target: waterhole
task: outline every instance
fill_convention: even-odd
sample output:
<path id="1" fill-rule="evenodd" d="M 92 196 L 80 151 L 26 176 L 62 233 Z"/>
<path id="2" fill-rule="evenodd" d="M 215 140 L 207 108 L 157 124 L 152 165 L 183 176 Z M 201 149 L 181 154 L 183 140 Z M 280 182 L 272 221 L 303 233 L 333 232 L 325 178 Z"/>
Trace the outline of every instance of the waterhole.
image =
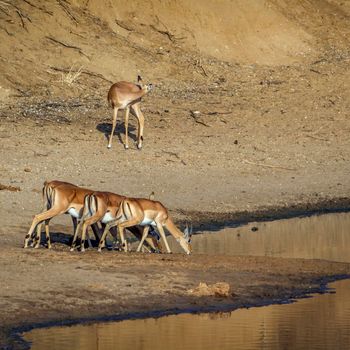
<path id="1" fill-rule="evenodd" d="M 227 228 L 214 232 L 205 232 L 201 234 L 193 236 L 193 240 L 192 245 L 194 254 L 211 254 L 253 256 L 265 256 L 291 258 L 320 259 L 342 262 L 350 262 L 350 213 L 331 213 L 333 214 L 316 215 L 308 217 L 286 219 L 262 222 L 255 222 L 234 228 Z M 181 248 L 170 238 L 172 251 L 181 252 Z"/>
<path id="2" fill-rule="evenodd" d="M 188 314 L 136 320 L 64 327 L 56 327 L 35 329 L 22 335 L 30 343 L 33 350 L 94 349 L 104 350 L 117 349 L 141 349 L 148 350 L 203 349 L 240 349 L 244 350 L 265 349 L 350 349 L 350 280 L 344 280 L 330 284 L 336 293 L 317 295 L 290 304 L 276 305 L 236 310 L 229 313 Z M 249 224 L 241 227 L 229 228 L 213 233 L 204 233 L 193 237 L 193 248 L 196 253 L 209 254 L 270 256 L 294 258 L 321 259 L 346 262 L 350 262 L 350 213 L 337 213 L 308 217 Z M 172 242 L 173 248 L 177 246 Z"/>

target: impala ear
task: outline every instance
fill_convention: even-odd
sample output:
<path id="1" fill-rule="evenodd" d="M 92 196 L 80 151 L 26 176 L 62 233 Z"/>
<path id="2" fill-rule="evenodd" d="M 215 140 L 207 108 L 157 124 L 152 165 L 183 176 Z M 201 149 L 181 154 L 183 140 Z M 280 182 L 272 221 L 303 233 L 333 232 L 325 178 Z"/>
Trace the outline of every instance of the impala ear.
<path id="1" fill-rule="evenodd" d="M 152 200 L 156 199 L 155 198 L 155 194 L 153 190 L 149 196 L 149 199 Z"/>
<path id="2" fill-rule="evenodd" d="M 143 81 L 141 76 L 139 74 L 137 77 L 137 81 L 140 87 L 142 88 L 143 86 Z"/>

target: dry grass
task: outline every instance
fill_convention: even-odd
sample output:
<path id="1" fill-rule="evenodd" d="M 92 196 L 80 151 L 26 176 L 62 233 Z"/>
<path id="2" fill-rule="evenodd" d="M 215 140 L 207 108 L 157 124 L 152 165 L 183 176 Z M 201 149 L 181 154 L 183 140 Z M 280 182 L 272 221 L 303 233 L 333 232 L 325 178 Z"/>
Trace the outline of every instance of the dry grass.
<path id="1" fill-rule="evenodd" d="M 61 82 L 62 84 L 66 84 L 69 86 L 73 85 L 77 80 L 81 74 L 83 69 L 83 66 L 79 67 L 78 69 L 74 69 L 74 65 L 73 64 L 70 68 L 69 72 L 65 73 L 61 73 Z"/>

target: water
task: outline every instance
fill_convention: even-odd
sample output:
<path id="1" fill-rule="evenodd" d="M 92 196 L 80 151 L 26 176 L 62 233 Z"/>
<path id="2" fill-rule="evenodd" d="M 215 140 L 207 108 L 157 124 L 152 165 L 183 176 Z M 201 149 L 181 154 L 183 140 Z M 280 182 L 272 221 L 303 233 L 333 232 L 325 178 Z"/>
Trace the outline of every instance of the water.
<path id="1" fill-rule="evenodd" d="M 291 258 L 321 259 L 344 262 L 350 262 L 350 213 L 336 213 L 334 214 L 317 215 L 309 217 L 279 220 L 267 222 L 253 223 L 244 226 L 233 228 L 227 228 L 217 232 L 207 232 L 193 237 L 193 253 L 209 254 L 265 256 Z M 178 244 L 169 238 L 171 249 L 177 252 L 182 252 Z M 252 231 L 252 228 L 258 228 L 258 231 Z"/>
<path id="2" fill-rule="evenodd" d="M 337 293 L 313 296 L 287 305 L 278 305 L 236 310 L 230 313 L 215 313 L 195 315 L 187 314 L 163 317 L 158 319 L 129 320 L 121 322 L 92 324 L 67 327 L 54 327 L 47 329 L 37 329 L 24 334 L 24 338 L 32 343 L 32 350 L 43 350 L 82 349 L 86 350 L 137 349 L 167 350 L 184 349 L 198 350 L 215 349 L 225 350 L 230 349 L 250 350 L 261 349 L 275 350 L 280 349 L 341 349 L 350 349 L 350 279 L 329 284 Z M 209 254 L 254 255 L 305 258 L 319 258 L 338 261 L 350 262 L 350 214 L 330 214 L 299 219 L 292 219 L 250 224 L 246 226 L 232 229 L 226 229 L 216 233 L 206 233 L 194 237 L 193 245 L 196 252 Z M 257 227 L 258 231 L 252 231 L 251 227 Z"/>

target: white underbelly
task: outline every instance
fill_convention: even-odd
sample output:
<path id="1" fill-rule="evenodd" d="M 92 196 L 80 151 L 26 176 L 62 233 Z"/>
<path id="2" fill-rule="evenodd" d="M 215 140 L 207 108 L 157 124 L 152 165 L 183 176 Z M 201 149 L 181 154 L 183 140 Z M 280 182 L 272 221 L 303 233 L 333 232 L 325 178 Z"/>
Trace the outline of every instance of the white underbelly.
<path id="1" fill-rule="evenodd" d="M 68 211 L 68 212 L 71 216 L 75 218 L 80 219 L 80 212 L 75 209 L 77 208 L 70 208 Z"/>
<path id="2" fill-rule="evenodd" d="M 154 220 L 150 219 L 145 217 L 141 223 L 140 224 L 141 226 L 145 226 L 149 225 L 153 226 L 157 226 Z"/>
<path id="3" fill-rule="evenodd" d="M 125 109 L 132 101 L 126 101 L 118 108 L 122 109 Z"/>
<path id="4" fill-rule="evenodd" d="M 101 221 L 103 222 L 101 223 L 107 223 L 115 219 L 115 217 L 113 217 L 113 215 L 109 212 L 107 212 L 103 217 Z"/>

